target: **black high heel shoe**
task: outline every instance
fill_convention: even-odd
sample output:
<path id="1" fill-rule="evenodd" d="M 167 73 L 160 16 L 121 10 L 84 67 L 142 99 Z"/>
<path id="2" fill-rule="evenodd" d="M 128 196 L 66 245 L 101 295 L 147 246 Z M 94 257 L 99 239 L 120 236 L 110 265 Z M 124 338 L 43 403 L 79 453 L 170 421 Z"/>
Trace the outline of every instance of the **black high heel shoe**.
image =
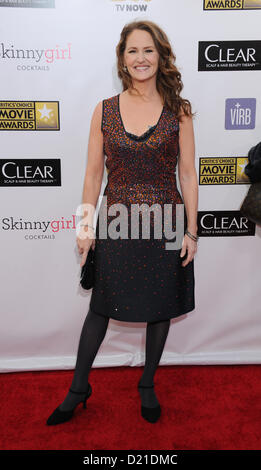
<path id="1" fill-rule="evenodd" d="M 157 422 L 161 414 L 161 409 L 160 405 L 158 405 L 155 407 L 146 407 L 142 405 L 141 406 L 141 414 L 144 419 L 152 423 Z M 154 385 L 150 386 L 140 385 L 138 385 L 138 388 L 154 388 Z"/>
<path id="2" fill-rule="evenodd" d="M 84 399 L 79 402 L 72 410 L 64 411 L 60 410 L 59 405 L 49 417 L 46 422 L 47 425 L 54 425 L 62 423 L 68 421 L 72 418 L 74 411 L 78 405 L 82 402 L 83 404 L 83 408 L 86 408 L 86 403 L 87 399 L 91 396 L 92 390 L 90 383 L 88 383 L 88 389 L 87 393 L 85 392 L 80 392 L 69 389 L 69 391 L 75 394 L 81 394 L 81 395 L 85 394 L 85 395 Z"/>

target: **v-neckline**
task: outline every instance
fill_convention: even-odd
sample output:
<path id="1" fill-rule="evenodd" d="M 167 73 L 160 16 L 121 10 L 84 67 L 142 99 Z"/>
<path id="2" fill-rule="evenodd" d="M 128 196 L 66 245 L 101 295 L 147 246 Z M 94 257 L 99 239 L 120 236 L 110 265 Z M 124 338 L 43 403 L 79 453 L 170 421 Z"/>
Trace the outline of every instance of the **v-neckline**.
<path id="1" fill-rule="evenodd" d="M 120 109 L 120 92 L 117 96 L 118 112 L 124 133 L 131 139 L 136 141 L 137 140 L 138 141 L 143 139 L 143 137 L 149 136 L 155 131 L 160 122 L 163 115 L 164 109 L 165 109 L 165 105 L 163 105 L 162 111 L 157 123 L 153 126 L 152 126 L 146 131 L 142 134 L 138 136 L 138 135 L 131 133 L 126 131 L 121 114 Z"/>

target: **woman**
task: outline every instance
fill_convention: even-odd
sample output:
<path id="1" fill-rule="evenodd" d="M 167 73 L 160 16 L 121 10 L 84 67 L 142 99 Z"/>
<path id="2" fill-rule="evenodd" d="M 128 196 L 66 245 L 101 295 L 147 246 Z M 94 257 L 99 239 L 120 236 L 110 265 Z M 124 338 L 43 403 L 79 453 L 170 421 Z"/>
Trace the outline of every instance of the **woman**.
<path id="1" fill-rule="evenodd" d="M 117 50 L 118 74 L 122 81 L 124 92 L 99 102 L 94 111 L 91 122 L 87 166 L 83 192 L 83 204 L 88 203 L 95 209 L 100 192 L 104 168 L 104 154 L 107 155 L 108 184 L 103 192 L 107 199 L 107 207 L 111 209 L 114 204 L 122 204 L 127 210 L 127 233 L 121 230 L 119 236 L 99 237 L 104 211 L 100 209 L 95 233 L 93 225 L 93 210 L 85 211 L 84 221 L 77 238 L 78 250 L 82 256 L 81 267 L 85 262 L 89 249 L 95 249 L 95 280 L 89 310 L 84 323 L 81 335 L 72 385 L 65 399 L 46 421 L 49 426 L 72 419 L 74 408 L 82 401 L 84 407 L 92 391 L 88 376 L 93 362 L 106 333 L 110 317 L 121 321 L 146 322 L 146 359 L 143 374 L 138 385 L 141 402 L 141 416 L 149 422 L 156 422 L 162 412 L 154 388 L 154 376 L 161 357 L 168 333 L 171 319 L 189 312 L 195 308 L 194 297 L 194 258 L 197 248 L 197 211 L 198 195 L 197 176 L 194 163 L 194 137 L 190 102 L 179 97 L 183 86 L 179 72 L 174 64 L 175 58 L 166 35 L 155 23 L 148 21 L 134 21 L 123 28 Z M 173 209 L 171 217 L 172 228 L 178 230 L 176 204 L 185 204 L 185 234 L 183 223 L 182 247 L 178 249 L 166 249 L 165 242 L 171 238 L 164 235 L 160 237 L 131 237 L 130 208 L 136 204 L 157 205 L 156 215 L 165 207 Z M 179 153 L 179 176 L 184 202 L 176 186 L 175 169 Z M 107 212 L 105 226 L 116 218 Z M 153 230 L 155 224 L 150 219 L 148 225 Z"/>

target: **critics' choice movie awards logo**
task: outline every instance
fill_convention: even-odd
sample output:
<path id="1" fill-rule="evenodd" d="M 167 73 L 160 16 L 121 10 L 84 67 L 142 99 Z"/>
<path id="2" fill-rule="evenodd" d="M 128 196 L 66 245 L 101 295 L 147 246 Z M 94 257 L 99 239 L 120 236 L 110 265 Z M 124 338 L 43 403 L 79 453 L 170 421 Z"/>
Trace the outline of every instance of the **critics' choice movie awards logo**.
<path id="1" fill-rule="evenodd" d="M 31 8 L 55 8 L 55 0 L 0 0 L 0 7 L 12 7 Z"/>
<path id="2" fill-rule="evenodd" d="M 0 159 L 0 185 L 1 187 L 33 186 L 61 186 L 61 163 L 60 159 Z"/>
<path id="3" fill-rule="evenodd" d="M 224 71 L 261 70 L 261 41 L 248 40 L 246 41 L 214 41 L 210 42 L 204 41 L 199 41 L 198 56 L 198 71 Z"/>
<path id="4" fill-rule="evenodd" d="M 247 176 L 244 172 L 245 167 L 248 162 L 248 157 L 229 157 L 225 158 L 201 157 L 199 160 L 199 185 L 217 185 L 246 184 L 250 184 L 249 178 Z"/>
<path id="5" fill-rule="evenodd" d="M 59 101 L 0 101 L 0 131 L 21 131 L 60 130 L 59 109 Z"/>
<path id="6" fill-rule="evenodd" d="M 255 129 L 256 105 L 256 98 L 226 98 L 225 113 L 225 129 L 230 130 Z"/>
<path id="7" fill-rule="evenodd" d="M 261 0 L 203 0 L 203 6 L 204 10 L 209 10 L 207 11 L 216 10 L 214 11 L 221 10 L 240 10 L 257 9 L 261 9 Z"/>
<path id="8" fill-rule="evenodd" d="M 254 236 L 256 224 L 251 221 L 242 215 L 241 211 L 229 210 L 225 211 L 199 211 L 197 220 L 198 228 L 198 234 L 200 237 L 209 236 Z"/>
<path id="9" fill-rule="evenodd" d="M 149 9 L 148 8 L 149 3 L 153 0 L 110 0 L 112 4 L 114 4 L 115 8 L 117 12 L 145 12 Z"/>

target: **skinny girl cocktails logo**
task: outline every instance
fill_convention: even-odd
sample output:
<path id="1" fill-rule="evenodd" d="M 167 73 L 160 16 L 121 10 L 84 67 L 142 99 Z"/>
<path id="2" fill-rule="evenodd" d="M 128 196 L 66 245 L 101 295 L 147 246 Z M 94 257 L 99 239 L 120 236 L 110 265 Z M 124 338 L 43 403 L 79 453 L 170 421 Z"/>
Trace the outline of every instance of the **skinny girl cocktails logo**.
<path id="1" fill-rule="evenodd" d="M 98 227 L 99 239 L 105 239 L 109 238 L 113 240 L 120 239 L 131 239 L 135 240 L 140 239 L 156 239 L 171 240 L 165 243 L 165 249 L 170 250 L 178 250 L 182 248 L 182 243 L 184 235 L 184 204 L 175 204 L 175 214 L 173 214 L 173 204 L 166 203 L 162 204 L 157 203 L 150 205 L 146 203 L 139 204 L 132 203 L 127 207 L 121 203 L 111 204 L 108 209 L 107 202 L 107 196 L 103 194 L 102 199 L 98 212 Z M 82 230 L 82 226 L 86 224 L 90 224 L 90 219 L 95 221 L 97 217 L 97 209 L 91 204 L 86 203 L 78 206 L 76 212 L 76 216 L 84 216 L 77 225 L 76 230 L 78 237 L 84 239 L 86 235 L 84 230 Z M 90 231 L 88 236 L 95 238 L 94 232 Z M 153 223 L 151 223 L 151 214 L 153 214 Z M 177 229 L 173 232 L 173 225 Z M 174 225 L 172 218 L 176 219 Z"/>
<path id="2" fill-rule="evenodd" d="M 55 219 L 47 220 L 40 219 L 40 217 L 36 220 L 24 220 L 22 217 L 18 218 L 13 216 L 3 217 L 0 222 L 0 228 L 4 233 L 9 233 L 7 234 L 19 232 L 23 234 L 26 240 L 34 240 L 55 239 L 55 233 L 61 233 L 62 231 L 75 230 L 76 228 L 76 216 L 72 215 L 71 219 L 66 219 L 63 217 Z"/>
<path id="3" fill-rule="evenodd" d="M 2 65 L 11 62 L 20 62 L 17 66 L 17 70 L 45 70 L 49 70 L 49 66 L 45 64 L 53 64 L 59 62 L 67 61 L 72 59 L 71 52 L 71 48 L 72 44 L 68 43 L 66 48 L 57 45 L 53 48 L 38 49 L 31 47 L 26 48 L 22 48 L 13 44 L 8 43 L 4 42 L 0 42 L 0 57 Z M 29 61 L 32 65 L 28 65 Z M 44 67 L 41 69 L 41 65 Z"/>

